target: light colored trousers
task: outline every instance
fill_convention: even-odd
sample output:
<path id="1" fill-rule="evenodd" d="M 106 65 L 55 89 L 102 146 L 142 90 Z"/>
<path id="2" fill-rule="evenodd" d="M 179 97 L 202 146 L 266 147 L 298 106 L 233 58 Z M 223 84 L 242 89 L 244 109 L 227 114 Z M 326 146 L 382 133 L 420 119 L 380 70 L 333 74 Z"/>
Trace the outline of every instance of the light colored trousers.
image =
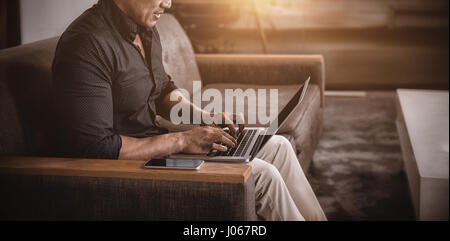
<path id="1" fill-rule="evenodd" d="M 256 212 L 259 218 L 263 220 L 274 221 L 326 221 L 326 217 L 305 175 L 290 142 L 285 138 L 281 136 L 273 136 L 265 146 L 261 150 L 253 161 L 248 164 L 252 167 L 252 172 L 255 178 L 256 194 Z"/>

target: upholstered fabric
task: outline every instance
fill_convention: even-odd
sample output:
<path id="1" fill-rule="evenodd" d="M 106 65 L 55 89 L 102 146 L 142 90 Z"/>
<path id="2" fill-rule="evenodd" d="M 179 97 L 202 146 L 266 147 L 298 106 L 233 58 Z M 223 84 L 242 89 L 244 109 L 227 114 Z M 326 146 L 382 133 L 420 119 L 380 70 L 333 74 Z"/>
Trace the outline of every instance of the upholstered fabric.
<path id="1" fill-rule="evenodd" d="M 300 111 L 302 118 L 297 124 L 293 131 L 288 133 L 288 135 L 292 135 L 297 151 L 298 158 L 301 165 L 304 171 L 308 171 L 310 167 L 314 157 L 314 153 L 319 143 L 320 138 L 322 134 L 323 122 L 323 107 L 321 107 L 321 100 L 318 93 L 311 92 L 308 97 L 310 101 L 304 103 L 308 105 L 303 106 L 304 109 Z"/>
<path id="2" fill-rule="evenodd" d="M 254 181 L 251 177 L 245 185 L 201 183 L 185 183 L 175 182 L 76 177 L 22 176 L 0 175 L 0 191 L 1 195 L 0 219 L 47 219 L 56 220 L 72 219 L 107 220 L 112 219 L 135 220 L 143 219 L 158 220 L 255 220 Z M 157 25 L 163 46 L 163 60 L 166 70 L 179 87 L 191 90 L 191 80 L 200 80 L 201 73 L 204 86 L 210 84 L 238 83 L 246 85 L 267 85 L 279 87 L 281 92 L 287 95 L 293 92 L 292 87 L 297 86 L 311 74 L 313 84 L 305 100 L 304 110 L 296 110 L 301 117 L 296 115 L 284 134 L 295 146 L 300 159 L 310 161 L 321 131 L 324 81 L 324 71 L 323 60 L 320 56 L 302 57 L 260 56 L 256 57 L 222 56 L 218 59 L 212 56 L 197 58 L 197 62 L 188 39 L 180 25 L 171 15 L 163 17 Z M 55 151 L 51 149 L 51 140 L 46 133 L 52 121 L 49 117 L 51 74 L 51 66 L 58 38 L 54 38 L 34 43 L 0 51 L 0 155 L 31 156 L 43 155 L 50 156 Z"/>
<path id="3" fill-rule="evenodd" d="M 208 183 L 131 179 L 48 176 L 26 176 L 0 175 L 0 192 L 2 196 L 0 203 L 0 220 L 7 220 L 153 220 L 174 221 L 178 220 L 197 221 L 223 221 L 256 220 L 255 207 L 254 182 L 252 177 L 244 184 Z"/>
<path id="4" fill-rule="evenodd" d="M 309 77 L 311 77 L 311 84 L 315 84 L 319 86 L 320 90 L 322 107 L 324 103 L 325 75 L 325 65 L 323 57 L 319 55 L 228 55 L 222 54 L 220 55 L 197 55 L 196 57 L 202 79 L 204 85 L 219 83 L 221 84 L 228 83 L 235 83 L 255 85 L 297 85 L 304 82 Z"/>
<path id="5" fill-rule="evenodd" d="M 0 51 L 0 110 L 0 151 L 0 155 L 37 155 L 45 153 L 48 151 L 47 125 L 50 121 L 49 109 L 51 78 L 51 66 L 57 39 L 55 38 Z"/>
<path id="6" fill-rule="evenodd" d="M 171 15 L 166 14 L 158 21 L 157 26 L 160 36 L 163 49 L 163 61 L 166 72 L 170 75 L 178 87 L 188 90 L 192 94 L 192 81 L 197 80 L 201 80 L 198 68 L 191 43 L 184 31 L 184 30 L 175 18 Z"/>

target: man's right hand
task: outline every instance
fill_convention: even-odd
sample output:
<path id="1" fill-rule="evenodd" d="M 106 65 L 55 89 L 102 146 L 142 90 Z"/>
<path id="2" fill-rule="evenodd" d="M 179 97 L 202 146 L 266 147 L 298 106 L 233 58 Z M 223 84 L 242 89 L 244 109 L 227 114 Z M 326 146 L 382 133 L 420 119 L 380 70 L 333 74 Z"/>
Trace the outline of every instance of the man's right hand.
<path id="1" fill-rule="evenodd" d="M 193 129 L 189 131 L 183 132 L 183 153 L 192 154 L 202 154 L 207 153 L 213 149 L 220 151 L 226 151 L 227 147 L 225 146 L 236 147 L 236 139 L 222 129 L 210 126 L 201 126 Z"/>

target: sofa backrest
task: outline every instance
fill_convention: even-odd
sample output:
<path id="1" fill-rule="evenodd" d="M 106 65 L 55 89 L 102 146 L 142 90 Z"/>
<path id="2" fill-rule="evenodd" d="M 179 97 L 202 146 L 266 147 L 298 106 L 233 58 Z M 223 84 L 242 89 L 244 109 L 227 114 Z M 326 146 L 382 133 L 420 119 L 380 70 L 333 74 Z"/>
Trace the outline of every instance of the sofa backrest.
<path id="1" fill-rule="evenodd" d="M 48 133 L 52 123 L 50 110 L 51 102 L 51 67 L 58 38 L 53 38 L 0 51 L 0 155 L 29 155 L 33 156 L 42 155 L 46 156 L 52 154 Z M 181 88 L 192 88 L 191 80 L 200 80 L 200 77 L 192 46 L 187 36 L 178 21 L 172 15 L 165 15 L 159 21 L 157 27 L 159 31 L 163 47 L 163 60 L 167 73 L 171 75 L 174 82 Z"/>
<path id="2" fill-rule="evenodd" d="M 47 143 L 46 132 L 50 117 L 51 71 L 51 66 L 58 38 L 54 38 L 0 51 L 0 155 L 31 155 L 43 152 Z"/>
<path id="3" fill-rule="evenodd" d="M 188 90 L 192 95 L 192 81 L 197 80 L 201 80 L 192 45 L 184 30 L 176 19 L 171 15 L 167 14 L 158 21 L 157 26 L 158 32 L 159 32 L 163 49 L 163 62 L 167 73 L 172 76 L 173 81 L 176 83 L 177 87 Z"/>

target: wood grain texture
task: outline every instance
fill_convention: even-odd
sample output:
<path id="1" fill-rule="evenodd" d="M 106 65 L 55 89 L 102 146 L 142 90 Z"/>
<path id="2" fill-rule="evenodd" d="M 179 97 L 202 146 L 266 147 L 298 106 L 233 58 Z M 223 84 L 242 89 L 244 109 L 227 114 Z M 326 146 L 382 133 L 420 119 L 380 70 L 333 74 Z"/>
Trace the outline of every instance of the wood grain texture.
<path id="1" fill-rule="evenodd" d="M 112 160 L 90 159 L 52 158 L 17 157 L 0 157 L 0 174 L 36 175 L 63 176 L 76 176 L 97 177 L 116 178 L 145 179 L 202 182 L 237 183 L 246 183 L 251 174 L 251 166 L 243 164 L 235 164 L 213 163 L 206 162 L 199 170 L 156 170 L 143 168 L 145 161 L 127 160 Z"/>

